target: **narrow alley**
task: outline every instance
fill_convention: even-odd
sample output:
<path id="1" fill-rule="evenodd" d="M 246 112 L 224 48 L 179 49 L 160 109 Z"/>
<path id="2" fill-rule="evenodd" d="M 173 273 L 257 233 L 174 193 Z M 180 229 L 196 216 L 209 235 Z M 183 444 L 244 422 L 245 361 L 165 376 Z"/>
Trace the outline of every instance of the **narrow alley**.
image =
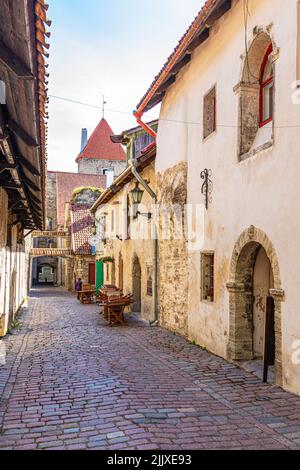
<path id="1" fill-rule="evenodd" d="M 97 305 L 82 305 L 71 295 L 60 288 L 40 288 L 32 291 L 28 309 L 22 311 L 19 317 L 22 326 L 3 339 L 6 350 L 6 364 L 1 366 L 0 399 L 0 449 L 165 449 L 296 449 L 300 447 L 300 398 L 288 393 L 277 387 L 261 383 L 258 378 L 189 343 L 185 339 L 159 327 L 148 327 L 143 323 L 130 320 L 127 327 L 109 328 L 102 319 Z"/>

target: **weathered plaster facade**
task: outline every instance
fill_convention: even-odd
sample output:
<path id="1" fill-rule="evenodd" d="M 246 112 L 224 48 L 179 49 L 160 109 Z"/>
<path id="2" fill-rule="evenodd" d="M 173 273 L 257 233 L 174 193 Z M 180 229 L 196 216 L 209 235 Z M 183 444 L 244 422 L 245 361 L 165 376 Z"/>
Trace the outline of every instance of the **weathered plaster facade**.
<path id="1" fill-rule="evenodd" d="M 104 284 L 115 284 L 123 290 L 124 294 L 132 293 L 134 297 L 133 311 L 141 316 L 144 320 L 153 321 L 152 312 L 153 296 L 147 292 L 147 273 L 153 273 L 153 243 L 150 237 L 152 222 L 145 217 L 140 215 L 135 220 L 133 217 L 127 218 L 127 212 L 132 215 L 132 205 L 130 192 L 136 184 L 132 181 L 127 184 L 103 206 L 99 206 L 95 214 L 97 221 L 105 214 L 106 222 L 105 244 L 101 243 L 97 246 L 97 260 L 106 259 L 104 266 Z M 153 162 L 148 167 L 141 171 L 141 175 L 148 183 L 151 188 L 156 192 L 156 179 Z M 139 209 L 142 213 L 152 212 L 152 200 L 145 190 L 142 203 Z M 112 212 L 114 212 L 114 223 L 112 223 Z M 129 230 L 130 236 L 126 236 Z"/>
<path id="2" fill-rule="evenodd" d="M 162 173 L 157 173 L 158 203 L 161 209 L 159 220 L 159 259 L 158 300 L 159 320 L 162 325 L 176 332 L 186 335 L 188 326 L 188 285 L 189 281 L 187 268 L 188 264 L 188 259 L 187 242 L 184 229 L 184 217 L 176 224 L 172 225 L 172 218 L 177 216 L 170 212 L 175 205 L 183 213 L 187 199 L 187 166 L 186 162 L 181 162 Z M 168 232 L 164 237 L 164 223 L 168 224 Z M 176 235 L 175 230 L 180 232 Z"/>
<path id="3" fill-rule="evenodd" d="M 160 193 L 172 188 L 172 183 L 165 175 L 173 172 L 178 164 L 187 166 L 187 202 L 195 206 L 203 203 L 200 174 L 205 168 L 210 169 L 213 186 L 212 199 L 204 213 L 202 247 L 182 256 L 182 272 L 186 273 L 188 337 L 213 352 L 228 359 L 245 359 L 253 356 L 253 310 L 253 270 L 260 248 L 264 249 L 270 262 L 274 285 L 269 291 L 275 302 L 276 353 L 275 366 L 277 383 L 300 395 L 300 366 L 293 361 L 294 344 L 300 337 L 300 322 L 298 312 L 300 297 L 297 281 L 300 273 L 300 261 L 298 243 L 300 199 L 299 186 L 300 164 L 299 159 L 300 143 L 298 135 L 300 109 L 293 99 L 293 84 L 297 78 L 297 43 L 299 48 L 299 24 L 299 2 L 291 0 L 288 8 L 284 8 L 279 0 L 252 0 L 249 4 L 248 29 L 248 47 L 250 62 L 255 70 L 260 48 L 250 50 L 253 45 L 267 45 L 268 40 L 273 46 L 274 94 L 274 121 L 264 128 L 258 128 L 257 105 L 257 91 L 254 83 L 245 84 L 245 37 L 243 1 L 234 1 L 232 9 L 216 22 L 210 31 L 210 37 L 192 53 L 191 61 L 179 73 L 176 81 L 167 91 L 162 103 L 157 143 L 156 171 L 160 176 Z M 201 252 L 213 252 L 215 260 L 214 275 L 215 298 L 213 302 L 202 301 L 201 292 Z M 203 98 L 215 84 L 216 90 L 217 130 L 206 139 L 202 139 Z M 160 299 L 164 316 L 173 309 L 173 298 L 166 293 Z M 168 267 L 171 281 L 179 270 L 177 259 Z M 176 316 L 168 315 L 168 326 L 176 330 Z M 183 324 L 181 333 L 187 332 Z"/>
<path id="4" fill-rule="evenodd" d="M 15 225 L 10 225 L 14 217 L 8 212 L 8 200 L 7 195 L 4 189 L 0 188 L 0 205 L 1 211 L 0 234 L 0 337 L 5 335 L 12 321 L 14 321 L 19 309 L 26 299 L 27 291 L 28 253 L 25 246 L 25 241 L 19 224 Z"/>

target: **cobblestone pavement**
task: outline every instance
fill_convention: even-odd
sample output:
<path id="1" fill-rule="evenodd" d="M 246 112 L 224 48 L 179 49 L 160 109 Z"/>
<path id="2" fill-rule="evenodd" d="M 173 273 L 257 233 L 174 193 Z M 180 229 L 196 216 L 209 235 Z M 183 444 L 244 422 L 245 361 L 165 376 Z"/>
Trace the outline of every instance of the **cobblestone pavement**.
<path id="1" fill-rule="evenodd" d="M 3 340 L 7 350 L 7 363 L 0 367 L 0 449 L 178 449 L 273 449 L 300 448 L 300 399 L 274 386 L 262 384 L 256 377 L 190 344 L 186 340 L 160 328 L 133 323 L 126 327 L 109 328 L 99 315 L 97 305 L 81 306 L 70 294 L 58 289 L 33 290 L 29 309 L 21 313 L 22 328 Z"/>

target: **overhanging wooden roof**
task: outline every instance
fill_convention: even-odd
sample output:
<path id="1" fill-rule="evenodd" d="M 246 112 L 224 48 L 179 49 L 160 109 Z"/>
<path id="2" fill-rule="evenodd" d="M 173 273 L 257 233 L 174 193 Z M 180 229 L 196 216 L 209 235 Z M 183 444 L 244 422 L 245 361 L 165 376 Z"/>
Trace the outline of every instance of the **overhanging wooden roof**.
<path id="1" fill-rule="evenodd" d="M 101 195 L 95 203 L 91 208 L 90 211 L 94 214 L 99 206 L 105 204 L 116 194 L 129 182 L 135 179 L 130 167 L 127 167 L 115 180 L 111 186 L 105 191 Z M 144 168 L 148 167 L 156 158 L 156 151 L 157 149 L 155 141 L 150 146 L 143 151 L 141 156 L 137 160 L 136 169 L 140 172 L 142 172 Z"/>
<path id="2" fill-rule="evenodd" d="M 43 229 L 45 216 L 45 184 L 47 128 L 46 124 L 47 114 L 47 65 L 44 59 L 49 55 L 46 51 L 49 47 L 45 39 L 50 35 L 45 28 L 51 24 L 46 15 L 47 6 L 43 0 L 1 0 L 0 17 L 0 80 L 5 83 L 6 94 L 5 101 L 0 104 L 0 186 L 7 191 L 9 198 L 9 208 L 22 224 L 24 228 L 34 228 Z"/>

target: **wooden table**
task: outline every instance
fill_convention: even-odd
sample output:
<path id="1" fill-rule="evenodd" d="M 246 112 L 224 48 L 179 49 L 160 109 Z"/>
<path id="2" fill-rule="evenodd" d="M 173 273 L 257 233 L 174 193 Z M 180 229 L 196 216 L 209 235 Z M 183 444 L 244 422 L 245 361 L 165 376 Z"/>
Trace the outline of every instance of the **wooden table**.
<path id="1" fill-rule="evenodd" d="M 133 303 L 132 297 L 130 294 L 126 296 L 120 295 L 119 296 L 113 295 L 109 296 L 106 300 L 104 300 L 99 304 L 103 309 L 103 316 L 108 322 L 110 326 L 121 325 L 125 325 L 124 312 L 125 308 Z"/>
<path id="2" fill-rule="evenodd" d="M 82 291 L 78 291 L 79 297 L 80 302 L 83 304 L 90 304 L 92 303 L 92 299 L 96 296 L 96 290 L 80 290 Z"/>

